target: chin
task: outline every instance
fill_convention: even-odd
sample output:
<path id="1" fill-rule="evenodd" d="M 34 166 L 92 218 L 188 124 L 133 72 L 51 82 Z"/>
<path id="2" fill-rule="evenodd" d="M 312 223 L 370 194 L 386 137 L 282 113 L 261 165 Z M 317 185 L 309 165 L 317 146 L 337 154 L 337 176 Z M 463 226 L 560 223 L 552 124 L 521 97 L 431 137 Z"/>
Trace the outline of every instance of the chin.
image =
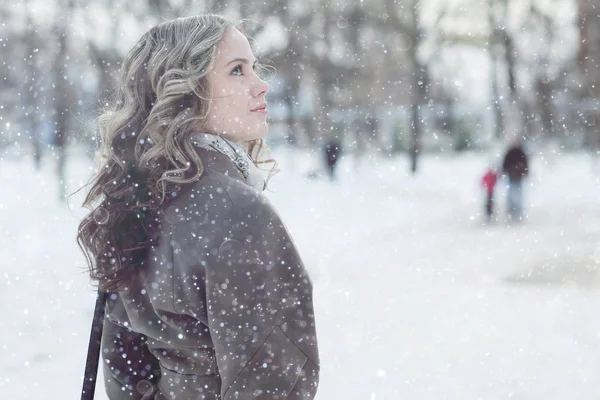
<path id="1" fill-rule="evenodd" d="M 264 126 L 257 127 L 256 129 L 251 132 L 248 132 L 244 141 L 249 141 L 262 139 L 267 135 L 268 131 L 268 126 L 265 122 Z"/>
<path id="2" fill-rule="evenodd" d="M 248 129 L 233 131 L 229 131 L 232 133 L 225 133 L 221 135 L 235 142 L 246 142 L 254 140 L 262 139 L 267 135 L 268 131 L 268 125 L 265 121 L 264 123 L 258 124 L 252 127 L 254 129 Z"/>

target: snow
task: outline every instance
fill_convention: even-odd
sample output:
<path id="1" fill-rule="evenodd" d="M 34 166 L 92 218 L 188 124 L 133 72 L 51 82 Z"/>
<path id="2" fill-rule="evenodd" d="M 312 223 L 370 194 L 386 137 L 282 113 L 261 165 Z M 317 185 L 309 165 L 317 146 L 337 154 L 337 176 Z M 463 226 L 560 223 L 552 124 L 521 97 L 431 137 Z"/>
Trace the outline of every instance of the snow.
<path id="1" fill-rule="evenodd" d="M 419 175 L 410 176 L 405 158 L 342 159 L 339 181 L 306 178 L 320 155 L 277 150 L 281 172 L 272 179 L 268 195 L 286 222 L 313 278 L 322 370 L 318 399 L 545 399 L 596 399 L 600 397 L 600 324 L 599 311 L 600 214 L 598 210 L 600 171 L 583 152 L 558 156 L 550 162 L 539 156 L 532 160 L 532 175 L 525 188 L 527 221 L 509 225 L 501 211 L 498 222 L 482 224 L 483 192 L 478 183 L 490 158 L 485 155 L 424 154 Z M 0 181 L 5 194 L 0 201 L 0 314 L 3 320 L 0 329 L 0 390 L 6 399 L 75 398 L 79 395 L 95 295 L 87 277 L 84 260 L 75 241 L 77 222 L 82 215 L 80 193 L 72 197 L 70 209 L 58 203 L 53 161 L 49 158 L 40 172 L 33 171 L 31 159 L 17 158 L 0 161 Z M 73 192 L 88 178 L 92 167 L 81 151 L 73 149 L 68 164 L 68 193 Z M 504 206 L 504 188 L 500 186 L 497 201 Z M 97 399 L 105 399 L 100 378 Z"/>

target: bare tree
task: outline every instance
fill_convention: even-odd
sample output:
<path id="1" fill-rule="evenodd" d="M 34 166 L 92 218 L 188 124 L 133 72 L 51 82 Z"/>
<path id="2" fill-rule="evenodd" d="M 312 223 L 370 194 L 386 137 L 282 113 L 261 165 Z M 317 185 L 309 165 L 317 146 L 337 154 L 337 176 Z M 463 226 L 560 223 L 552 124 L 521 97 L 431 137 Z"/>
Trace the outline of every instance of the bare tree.
<path id="1" fill-rule="evenodd" d="M 66 149 L 69 127 L 69 92 L 68 67 L 69 63 L 67 58 L 69 41 L 68 39 L 69 31 L 64 12 L 70 12 L 74 5 L 74 0 L 67 0 L 64 5 L 63 10 L 55 24 L 55 32 L 57 48 L 57 52 L 55 56 L 53 69 L 54 73 L 54 106 L 56 113 L 56 126 L 54 142 L 54 147 L 57 159 L 57 163 L 58 191 L 60 199 L 65 199 L 66 195 L 65 164 L 66 166 Z"/>
<path id="2" fill-rule="evenodd" d="M 507 115 L 513 116 L 514 112 L 518 107 L 518 97 L 516 71 L 517 69 L 517 52 L 512 34 L 508 30 L 508 17 L 509 5 L 508 0 L 489 0 L 488 5 L 489 9 L 488 20 L 490 27 L 490 36 L 489 47 L 492 65 L 492 79 L 493 107 L 495 118 L 495 137 L 499 139 L 505 136 L 506 124 L 505 120 Z M 506 95 L 502 94 L 504 85 L 509 89 Z M 500 81 L 501 77 L 505 77 L 505 85 Z M 500 68 L 504 65 L 504 71 Z"/>
<path id="3" fill-rule="evenodd" d="M 24 122 L 26 134 L 29 136 L 32 146 L 32 153 L 35 169 L 39 170 L 41 165 L 42 150 L 41 139 L 38 132 L 38 124 L 39 120 L 34 117 L 38 114 L 37 106 L 36 79 L 38 78 L 36 75 L 37 70 L 36 65 L 35 49 L 37 40 L 36 30 L 31 15 L 31 11 L 29 1 L 25 0 L 23 4 L 25 11 L 26 18 L 23 43 L 25 56 L 24 63 L 25 78 L 23 84 L 22 91 L 25 104 Z"/>
<path id="4" fill-rule="evenodd" d="M 542 41 L 547 43 L 545 52 L 544 50 L 538 59 L 537 67 L 535 72 L 534 83 L 541 123 L 543 128 L 544 135 L 548 138 L 554 137 L 556 133 L 554 128 L 555 124 L 555 117 L 553 99 L 553 95 L 559 84 L 560 75 L 554 77 L 551 71 L 551 63 L 549 51 L 554 39 L 554 28 L 552 18 L 533 3 L 529 9 L 532 16 L 529 20 L 537 20 L 541 30 Z"/>
<path id="5" fill-rule="evenodd" d="M 498 73 L 499 56 L 498 43 L 507 43 L 503 38 L 506 34 L 505 30 L 501 29 L 498 23 L 495 10 L 497 2 L 496 0 L 488 0 L 488 19 L 491 32 L 488 47 L 491 59 L 491 75 L 492 97 L 492 106 L 494 113 L 494 127 L 496 140 L 504 137 L 505 123 L 501 97 L 501 91 Z"/>
<path id="6" fill-rule="evenodd" d="M 600 14 L 598 11 L 600 8 L 600 0 L 578 0 L 580 44 L 577 58 L 580 72 L 579 85 L 581 89 L 579 92 L 581 113 L 584 120 L 584 127 L 586 131 L 586 141 L 589 146 L 597 152 L 600 150 L 600 114 L 600 110 L 597 99 L 600 98 L 600 39 Z"/>
<path id="7" fill-rule="evenodd" d="M 395 0 L 386 0 L 385 4 L 386 8 L 386 16 L 389 21 L 388 25 L 391 29 L 399 32 L 410 42 L 409 47 L 406 53 L 411 72 L 411 92 L 412 96 L 411 107 L 411 138 L 409 147 L 410 161 L 410 171 L 416 174 L 418 167 L 418 160 L 421 147 L 421 140 L 423 128 L 422 123 L 422 116 L 421 109 L 427 105 L 430 80 L 430 75 L 428 69 L 428 65 L 419 58 L 419 50 L 424 39 L 424 33 L 420 21 L 420 2 L 417 0 L 413 0 L 401 3 Z"/>

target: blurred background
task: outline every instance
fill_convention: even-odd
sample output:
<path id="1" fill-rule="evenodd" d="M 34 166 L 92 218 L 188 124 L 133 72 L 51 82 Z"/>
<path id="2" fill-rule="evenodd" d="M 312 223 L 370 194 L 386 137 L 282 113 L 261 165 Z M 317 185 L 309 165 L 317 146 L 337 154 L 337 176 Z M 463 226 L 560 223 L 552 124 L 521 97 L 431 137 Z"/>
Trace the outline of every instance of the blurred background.
<path id="1" fill-rule="evenodd" d="M 80 389 L 95 292 L 87 277 L 85 261 L 75 242 L 85 185 L 94 170 L 93 155 L 98 146 L 96 118 L 113 91 L 122 58 L 144 32 L 161 21 L 213 10 L 235 19 L 246 19 L 260 59 L 276 67 L 268 97 L 270 131 L 267 141 L 281 168 L 267 193 L 279 210 L 297 242 L 314 282 L 323 367 L 318 399 L 600 399 L 600 292 L 600 215 L 598 207 L 600 196 L 600 0 L 286 0 L 237 1 L 164 0 L 20 0 L 0 3 L 0 57 L 2 64 L 0 92 L 0 308 L 4 322 L 0 328 L 0 388 L 7 399 L 76 397 Z M 519 179 L 520 209 L 516 217 L 511 212 L 514 190 L 504 155 L 517 141 L 528 162 L 527 174 Z"/>
<path id="2" fill-rule="evenodd" d="M 255 39 L 261 58 L 271 61 L 278 71 L 271 83 L 271 145 L 284 144 L 300 148 L 312 148 L 325 138 L 337 135 L 343 140 L 343 147 L 357 157 L 368 152 L 390 157 L 407 151 L 415 156 L 409 167 L 418 172 L 418 151 L 447 151 L 482 150 L 511 135 L 525 135 L 537 148 L 586 149 L 595 154 L 600 145 L 596 123 L 600 46 L 600 20 L 593 0 L 473 0 L 425 0 L 352 2 L 264 1 L 254 3 L 171 0 L 125 1 L 43 1 L 27 0 L 2 5 L 2 44 L 0 48 L 3 66 L 0 144 L 6 157 L 21 155 L 33 158 L 34 162 L 53 153 L 60 161 L 76 143 L 93 151 L 95 142 L 95 119 L 104 99 L 110 95 L 121 60 L 142 33 L 163 20 L 213 10 L 251 21 L 249 34 Z"/>

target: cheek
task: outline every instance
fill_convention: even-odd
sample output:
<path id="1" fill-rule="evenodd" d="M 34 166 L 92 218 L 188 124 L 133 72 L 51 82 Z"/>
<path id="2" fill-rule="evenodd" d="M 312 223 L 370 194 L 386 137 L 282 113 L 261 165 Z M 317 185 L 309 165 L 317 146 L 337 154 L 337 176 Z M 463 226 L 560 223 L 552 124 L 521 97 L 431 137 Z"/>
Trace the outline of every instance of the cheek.
<path id="1" fill-rule="evenodd" d="M 212 110 L 211 110 L 209 119 L 212 126 L 214 126 L 217 130 L 224 129 L 228 130 L 233 128 L 234 125 L 238 125 L 241 121 L 247 119 L 248 108 L 247 101 L 240 96 L 229 96 L 227 97 L 213 100 Z"/>
<path id="2" fill-rule="evenodd" d="M 239 98 L 233 96 L 229 96 L 229 97 L 221 99 L 213 103 L 214 107 L 213 116 L 220 119 L 225 120 L 232 116 L 239 115 L 240 111 L 242 108 L 242 103 Z"/>
<path id="3" fill-rule="evenodd" d="M 234 97 L 249 96 L 250 92 L 249 88 L 244 87 L 244 86 L 240 84 L 238 85 L 230 85 L 221 87 L 215 91 L 215 98 L 227 98 Z"/>
<path id="4" fill-rule="evenodd" d="M 233 114 L 239 116 L 244 112 L 248 111 L 249 103 L 249 95 L 244 91 L 232 91 L 228 97 L 222 99 L 221 104 L 221 108 L 227 110 Z"/>
<path id="5" fill-rule="evenodd" d="M 239 118 L 246 118 L 246 113 L 249 113 L 250 90 L 239 83 L 238 85 L 223 86 L 215 88 L 211 111 L 212 123 L 219 126 L 224 125 L 228 125 L 231 123 L 239 123 Z"/>

